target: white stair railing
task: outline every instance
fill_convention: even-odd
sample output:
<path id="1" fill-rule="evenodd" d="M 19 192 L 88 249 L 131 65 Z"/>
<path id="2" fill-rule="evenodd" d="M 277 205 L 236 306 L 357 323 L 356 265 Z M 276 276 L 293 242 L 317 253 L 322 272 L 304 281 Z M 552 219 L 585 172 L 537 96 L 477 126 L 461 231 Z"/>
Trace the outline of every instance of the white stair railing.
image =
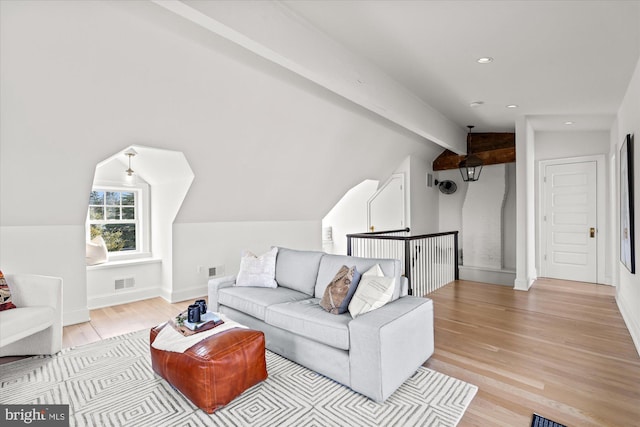
<path id="1" fill-rule="evenodd" d="M 347 235 L 347 255 L 370 258 L 384 258 L 399 259 L 403 268 L 402 274 L 408 278 L 409 284 L 409 294 L 423 296 L 453 281 L 458 279 L 458 231 L 415 236 L 410 236 L 410 230 L 408 229 L 354 234 Z"/>

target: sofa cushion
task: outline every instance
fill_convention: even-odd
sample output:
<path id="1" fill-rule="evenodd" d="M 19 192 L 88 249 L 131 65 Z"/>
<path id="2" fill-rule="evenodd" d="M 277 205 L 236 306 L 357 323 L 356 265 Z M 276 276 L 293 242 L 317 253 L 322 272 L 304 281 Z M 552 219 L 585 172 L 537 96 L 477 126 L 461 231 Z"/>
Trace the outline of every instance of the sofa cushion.
<path id="1" fill-rule="evenodd" d="M 279 285 L 305 293 L 309 296 L 313 296 L 320 261 L 324 254 L 323 252 L 305 251 L 294 250 L 285 248 L 279 248 L 277 257 L 276 268 L 276 281 Z M 325 285 L 328 285 L 335 273 L 342 264 L 339 264 L 333 273 Z"/>
<path id="2" fill-rule="evenodd" d="M 324 294 L 325 289 L 331 281 L 338 270 L 342 265 L 355 266 L 359 272 L 363 272 L 368 270 L 377 264 L 379 264 L 385 276 L 395 278 L 396 285 L 393 292 L 392 301 L 400 298 L 400 282 L 401 269 L 399 260 L 351 257 L 343 255 L 330 255 L 326 254 L 321 259 L 316 282 L 314 296 L 321 299 Z"/>
<path id="3" fill-rule="evenodd" d="M 0 347 L 7 345 L 18 340 L 34 334 L 47 328 L 53 325 L 56 313 L 52 307 L 46 306 L 32 306 L 28 307 L 22 307 L 10 310 L 0 312 Z"/>
<path id="4" fill-rule="evenodd" d="M 332 315 L 319 306 L 319 299 L 312 298 L 301 301 L 291 302 L 272 305 L 267 308 L 266 323 L 312 340 L 343 350 L 348 350 L 350 342 L 348 324 L 352 320 L 350 314 Z"/>
<path id="5" fill-rule="evenodd" d="M 281 287 L 275 288 L 232 287 L 220 289 L 218 295 L 218 304 L 230 307 L 264 321 L 265 319 L 266 308 L 271 305 L 286 302 L 299 301 L 310 297 L 306 294 L 290 289 Z"/>

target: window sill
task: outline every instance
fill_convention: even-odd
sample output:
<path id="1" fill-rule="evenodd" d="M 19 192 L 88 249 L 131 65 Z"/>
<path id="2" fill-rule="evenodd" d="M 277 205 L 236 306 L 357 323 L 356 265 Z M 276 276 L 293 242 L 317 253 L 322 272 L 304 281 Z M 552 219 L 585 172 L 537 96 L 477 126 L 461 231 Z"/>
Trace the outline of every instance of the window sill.
<path id="1" fill-rule="evenodd" d="M 149 264 L 161 263 L 163 261 L 158 258 L 145 257 L 147 258 L 130 259 L 124 260 L 115 260 L 109 261 L 105 263 L 86 267 L 87 271 L 99 270 L 106 269 L 124 267 L 135 266 Z"/>

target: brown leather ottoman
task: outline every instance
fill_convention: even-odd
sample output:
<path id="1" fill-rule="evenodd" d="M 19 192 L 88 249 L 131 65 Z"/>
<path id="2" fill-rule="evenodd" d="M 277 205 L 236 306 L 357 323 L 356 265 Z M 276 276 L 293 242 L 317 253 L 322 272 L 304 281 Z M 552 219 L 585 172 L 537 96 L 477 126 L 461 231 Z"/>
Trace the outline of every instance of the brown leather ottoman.
<path id="1" fill-rule="evenodd" d="M 264 333 L 255 330 L 235 328 L 212 336 L 203 340 L 181 353 L 159 350 L 150 346 L 152 366 L 153 370 L 181 392 L 197 406 L 208 413 L 212 413 L 219 408 L 227 404 L 245 390 L 267 378 Z M 166 324 L 152 328 L 150 332 L 150 344 L 154 341 L 162 327 L 172 327 Z"/>

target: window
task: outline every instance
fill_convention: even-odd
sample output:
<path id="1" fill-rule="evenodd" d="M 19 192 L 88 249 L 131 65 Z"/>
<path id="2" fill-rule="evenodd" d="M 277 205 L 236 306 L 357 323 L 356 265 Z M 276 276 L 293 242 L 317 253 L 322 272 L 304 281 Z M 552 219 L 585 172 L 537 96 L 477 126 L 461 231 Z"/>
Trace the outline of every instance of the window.
<path id="1" fill-rule="evenodd" d="M 110 255 L 142 253 L 146 248 L 143 218 L 143 195 L 141 189 L 123 188 L 103 188 L 95 187 L 90 194 L 88 213 L 88 238 L 92 239 L 99 235 L 104 239 Z"/>

